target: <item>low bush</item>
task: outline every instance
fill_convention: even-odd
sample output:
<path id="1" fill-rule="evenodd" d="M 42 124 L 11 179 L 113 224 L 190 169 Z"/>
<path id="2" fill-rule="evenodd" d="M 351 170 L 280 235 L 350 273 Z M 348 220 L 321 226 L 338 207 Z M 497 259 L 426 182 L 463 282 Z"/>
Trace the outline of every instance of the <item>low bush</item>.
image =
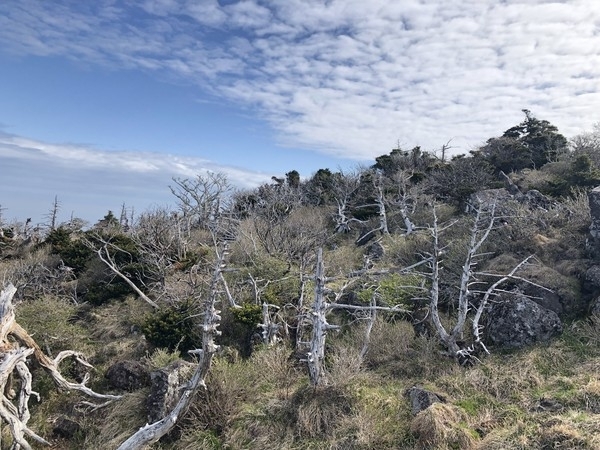
<path id="1" fill-rule="evenodd" d="M 175 305 L 155 312 L 147 316 L 143 321 L 141 325 L 141 330 L 149 343 L 155 347 L 167 349 L 171 351 L 178 350 L 184 355 L 189 350 L 201 347 L 202 343 L 198 317 L 196 317 L 196 310 L 192 302 L 186 301 Z"/>

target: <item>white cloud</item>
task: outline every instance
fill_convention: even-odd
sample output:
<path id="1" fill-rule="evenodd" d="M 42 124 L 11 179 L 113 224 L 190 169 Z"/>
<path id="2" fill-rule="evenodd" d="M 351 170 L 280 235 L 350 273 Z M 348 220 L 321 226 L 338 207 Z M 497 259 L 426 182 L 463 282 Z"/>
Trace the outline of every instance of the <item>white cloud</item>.
<path id="1" fill-rule="evenodd" d="M 428 1 L 358 0 L 279 0 L 275 1 L 245 0 L 234 2 L 175 0 L 148 0 L 135 7 L 123 2 L 96 2 L 74 7 L 72 2 L 60 1 L 14 0 L 0 4 L 0 42 L 18 54 L 61 55 L 98 64 L 165 72 L 197 83 L 199 87 L 248 107 L 256 107 L 278 132 L 282 143 L 363 160 L 388 152 L 397 140 L 433 150 L 452 138 L 455 146 L 465 151 L 521 120 L 520 108 L 530 108 L 536 115 L 553 121 L 565 135 L 574 135 L 598 121 L 597 108 L 600 83 L 600 9 L 588 0 L 557 1 L 435 0 Z"/>
<path id="2" fill-rule="evenodd" d="M 0 165 L 3 169 L 2 180 L 3 189 L 0 193 L 0 207 L 5 210 L 3 217 L 22 218 L 43 214 L 56 194 L 69 212 L 73 208 L 75 214 L 90 220 L 100 218 L 109 209 L 115 210 L 124 202 L 140 211 L 154 204 L 175 204 L 168 187 L 174 178 L 194 178 L 209 171 L 224 173 L 232 184 L 240 189 L 250 188 L 269 181 L 270 176 L 197 158 L 155 153 L 103 151 L 82 145 L 68 144 L 52 144 L 0 133 Z"/>

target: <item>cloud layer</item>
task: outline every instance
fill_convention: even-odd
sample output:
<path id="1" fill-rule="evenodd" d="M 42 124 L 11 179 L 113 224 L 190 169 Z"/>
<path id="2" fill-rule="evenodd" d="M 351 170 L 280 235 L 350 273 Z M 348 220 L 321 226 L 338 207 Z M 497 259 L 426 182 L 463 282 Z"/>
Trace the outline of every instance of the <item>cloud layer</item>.
<path id="1" fill-rule="evenodd" d="M 153 153 L 131 152 L 109 152 L 74 144 L 51 144 L 0 133 L 0 165 L 2 169 L 2 189 L 0 193 L 0 205 L 5 219 L 34 217 L 34 223 L 42 221 L 41 215 L 49 209 L 56 194 L 62 206 L 63 220 L 67 219 L 72 211 L 79 217 L 89 220 L 99 219 L 109 210 L 117 210 L 124 203 L 141 211 L 154 205 L 171 205 L 176 202 L 169 189 L 173 178 L 193 178 L 208 171 L 223 173 L 233 185 L 240 189 L 254 187 L 269 180 L 269 176 L 195 158 Z"/>
<path id="2" fill-rule="evenodd" d="M 433 150 L 451 139 L 453 145 L 464 152 L 522 120 L 521 108 L 529 108 L 537 116 L 554 122 L 565 135 L 574 135 L 598 121 L 597 107 L 600 103 L 600 8 L 588 0 L 555 1 L 539 0 L 406 0 L 401 2 L 389 0 L 305 0 L 241 1 L 147 0 L 140 2 L 101 0 L 90 2 L 9 0 L 0 4 L 0 44 L 18 54 L 66 56 L 87 63 L 119 68 L 140 69 L 193 82 L 214 94 L 261 114 L 273 126 L 283 144 L 314 149 L 332 155 L 367 160 L 388 151 L 398 140 L 402 146 L 420 145 Z"/>

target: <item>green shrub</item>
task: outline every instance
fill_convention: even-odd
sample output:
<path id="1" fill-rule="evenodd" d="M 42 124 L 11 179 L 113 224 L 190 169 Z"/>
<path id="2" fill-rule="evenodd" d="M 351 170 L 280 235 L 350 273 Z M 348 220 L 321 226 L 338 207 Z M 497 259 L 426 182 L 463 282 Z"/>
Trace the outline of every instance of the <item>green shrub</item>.
<path id="1" fill-rule="evenodd" d="M 178 350 L 184 353 L 190 350 L 200 347 L 202 343 L 200 332 L 191 302 L 185 302 L 166 309 L 160 310 L 146 317 L 141 326 L 141 330 L 150 344 L 158 348 L 165 348 L 171 351 Z"/>
<path id="2" fill-rule="evenodd" d="M 90 284 L 83 295 L 83 299 L 87 302 L 95 306 L 100 306 L 112 300 L 121 300 L 131 293 L 131 288 L 125 281 L 118 278 L 116 278 L 111 282 L 100 281 Z"/>
<path id="3" fill-rule="evenodd" d="M 231 310 L 234 317 L 236 321 L 240 323 L 248 326 L 254 328 L 262 321 L 262 309 L 260 305 L 252 304 L 242 304 L 239 308 L 234 308 Z"/>
<path id="4" fill-rule="evenodd" d="M 45 241 L 45 243 L 50 245 L 51 253 L 56 254 L 60 257 L 66 266 L 73 268 L 76 275 L 79 275 L 85 271 L 88 263 L 93 258 L 93 251 L 88 247 L 79 239 L 75 239 L 71 230 L 63 227 L 59 227 L 51 231 Z"/>
<path id="5" fill-rule="evenodd" d="M 252 349 L 252 336 L 259 331 L 257 327 L 262 321 L 262 308 L 258 305 L 246 303 L 237 308 L 230 308 L 223 313 L 223 317 L 221 329 L 222 335 L 219 340 L 219 343 L 225 346 L 231 346 L 237 349 L 242 356 L 246 357 L 250 356 Z"/>

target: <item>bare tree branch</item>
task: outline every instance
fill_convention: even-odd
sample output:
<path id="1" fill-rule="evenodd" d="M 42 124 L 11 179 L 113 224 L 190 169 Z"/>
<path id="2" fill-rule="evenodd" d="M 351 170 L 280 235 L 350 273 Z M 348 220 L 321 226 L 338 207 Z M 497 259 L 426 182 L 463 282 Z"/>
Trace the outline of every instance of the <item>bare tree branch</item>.
<path id="1" fill-rule="evenodd" d="M 85 361 L 82 354 L 72 351 L 63 351 L 53 360 L 46 356 L 35 341 L 16 321 L 12 299 L 16 291 L 15 285 L 10 284 L 0 292 L 0 370 L 0 416 L 4 422 L 8 424 L 15 443 L 14 448 L 32 449 L 25 437 L 45 445 L 51 444 L 42 438 L 27 427 L 27 423 L 30 419 L 29 400 L 32 394 L 39 398 L 38 394 L 32 390 L 32 377 L 26 361 L 32 355 L 39 365 L 45 369 L 59 388 L 66 390 L 78 390 L 89 397 L 106 401 L 101 405 L 86 403 L 96 407 L 103 406 L 121 398 L 121 396 L 97 393 L 84 385 L 89 379 L 89 373 L 85 373 L 84 380 L 80 383 L 74 383 L 64 378 L 59 369 L 59 363 L 68 357 L 74 357 L 76 362 L 88 368 L 93 367 Z M 7 384 L 11 375 L 15 372 L 20 381 L 20 389 L 16 406 L 9 396 L 10 389 Z"/>
<path id="2" fill-rule="evenodd" d="M 118 450 L 135 450 L 144 448 L 156 442 L 173 428 L 181 416 L 187 412 L 194 395 L 201 388 L 206 388 L 205 379 L 209 371 L 213 355 L 219 349 L 214 340 L 221 332 L 217 330 L 221 320 L 220 311 L 216 309 L 218 298 L 218 285 L 221 280 L 221 273 L 225 266 L 225 262 L 228 252 L 228 247 L 226 242 L 221 251 L 217 253 L 217 259 L 209 288 L 209 293 L 204 301 L 204 316 L 202 348 L 189 352 L 198 356 L 198 364 L 192 378 L 185 386 L 182 394 L 176 405 L 170 413 L 162 419 L 152 424 L 148 424 L 139 430 L 119 446 Z"/>

